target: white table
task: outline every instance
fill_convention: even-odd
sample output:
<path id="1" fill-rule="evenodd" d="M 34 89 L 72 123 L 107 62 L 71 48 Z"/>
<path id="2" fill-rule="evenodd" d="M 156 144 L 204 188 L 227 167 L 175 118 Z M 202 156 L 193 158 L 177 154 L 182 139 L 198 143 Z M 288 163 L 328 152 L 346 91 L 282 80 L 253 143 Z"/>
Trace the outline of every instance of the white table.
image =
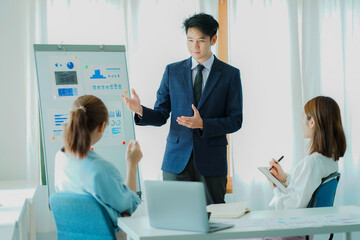
<path id="1" fill-rule="evenodd" d="M 33 197 L 37 183 L 36 182 L 18 181 L 0 181 L 0 240 L 20 239 L 21 232 L 18 228 L 23 227 L 21 219 L 27 220 L 29 217 L 29 207 L 25 204 L 27 199 L 31 199 Z"/>
<path id="2" fill-rule="evenodd" d="M 127 236 L 134 240 L 159 240 L 163 239 L 170 240 L 182 240 L 186 239 L 197 240 L 209 240 L 243 238 L 277 237 L 320 234 L 345 232 L 345 240 L 351 240 L 351 232 L 360 231 L 360 207 L 356 206 L 342 206 L 338 207 L 303 209 L 284 210 L 280 211 L 273 210 L 267 211 L 253 211 L 238 219 L 222 219 L 222 221 L 235 223 L 235 227 L 228 229 L 208 234 L 193 232 L 169 230 L 157 229 L 151 227 L 147 216 L 140 217 L 118 218 L 118 226 L 127 233 Z M 283 218 L 290 225 L 286 226 L 275 226 L 277 222 L 281 222 Z M 350 222 L 348 216 L 353 216 Z M 314 221 L 317 223 L 310 223 L 307 221 Z M 274 227 L 271 226 L 273 219 Z M 260 223 L 264 225 L 256 225 Z"/>

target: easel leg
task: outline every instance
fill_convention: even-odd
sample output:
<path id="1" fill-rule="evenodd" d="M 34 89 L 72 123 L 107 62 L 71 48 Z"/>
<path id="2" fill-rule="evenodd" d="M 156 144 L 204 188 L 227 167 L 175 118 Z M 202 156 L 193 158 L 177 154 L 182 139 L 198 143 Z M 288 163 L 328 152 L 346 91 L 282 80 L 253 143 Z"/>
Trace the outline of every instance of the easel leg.
<path id="1" fill-rule="evenodd" d="M 351 240 L 351 232 L 348 232 L 344 233 L 344 239 L 347 240 Z"/>

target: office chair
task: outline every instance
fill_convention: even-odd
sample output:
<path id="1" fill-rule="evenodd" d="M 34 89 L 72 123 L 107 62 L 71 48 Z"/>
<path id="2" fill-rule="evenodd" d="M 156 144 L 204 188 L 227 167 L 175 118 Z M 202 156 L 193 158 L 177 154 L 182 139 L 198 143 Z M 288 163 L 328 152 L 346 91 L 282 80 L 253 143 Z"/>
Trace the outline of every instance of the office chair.
<path id="1" fill-rule="evenodd" d="M 311 199 L 307 207 L 307 208 L 322 207 L 332 207 L 334 202 L 337 187 L 339 179 L 340 179 L 340 174 L 339 172 L 335 172 L 322 179 L 322 181 L 320 185 L 315 191 L 313 194 Z M 333 233 L 331 233 L 330 236 L 329 240 L 333 240 Z M 309 236 L 306 236 L 306 240 L 309 240 Z"/>
<path id="2" fill-rule="evenodd" d="M 61 240 L 115 240 L 115 229 L 112 224 L 112 222 L 108 213 L 92 196 L 72 193 L 59 192 L 53 194 L 50 199 L 50 206 L 53 213 L 57 229 L 57 239 Z"/>

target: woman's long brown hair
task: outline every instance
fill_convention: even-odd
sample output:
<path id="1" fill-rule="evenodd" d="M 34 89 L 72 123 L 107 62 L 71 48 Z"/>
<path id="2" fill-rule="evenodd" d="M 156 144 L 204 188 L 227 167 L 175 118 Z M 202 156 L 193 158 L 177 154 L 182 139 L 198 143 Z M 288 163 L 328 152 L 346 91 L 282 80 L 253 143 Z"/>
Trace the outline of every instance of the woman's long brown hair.
<path id="1" fill-rule="evenodd" d="M 306 115 L 308 120 L 313 117 L 315 124 L 315 128 L 314 133 L 309 150 L 311 154 L 315 152 L 321 153 L 323 155 L 332 158 L 336 161 L 340 159 L 339 158 L 344 156 L 346 149 L 346 140 L 342 124 L 340 110 L 338 105 L 332 98 L 323 96 L 318 96 L 308 101 L 304 107 L 304 111 Z"/>

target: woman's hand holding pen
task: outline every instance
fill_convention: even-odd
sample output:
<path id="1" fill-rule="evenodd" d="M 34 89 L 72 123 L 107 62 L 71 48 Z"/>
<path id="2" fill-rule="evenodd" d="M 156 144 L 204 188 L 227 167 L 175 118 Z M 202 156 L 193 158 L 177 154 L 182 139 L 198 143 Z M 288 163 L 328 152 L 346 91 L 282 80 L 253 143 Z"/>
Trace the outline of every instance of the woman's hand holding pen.
<path id="1" fill-rule="evenodd" d="M 273 159 L 269 162 L 270 168 L 270 173 L 274 175 L 277 179 L 283 183 L 285 183 L 287 179 L 287 176 L 283 170 L 280 164 L 274 159 Z"/>
<path id="2" fill-rule="evenodd" d="M 125 157 L 126 157 L 126 160 L 128 167 L 136 166 L 142 158 L 143 156 L 139 143 L 135 140 L 131 140 L 128 145 Z"/>

